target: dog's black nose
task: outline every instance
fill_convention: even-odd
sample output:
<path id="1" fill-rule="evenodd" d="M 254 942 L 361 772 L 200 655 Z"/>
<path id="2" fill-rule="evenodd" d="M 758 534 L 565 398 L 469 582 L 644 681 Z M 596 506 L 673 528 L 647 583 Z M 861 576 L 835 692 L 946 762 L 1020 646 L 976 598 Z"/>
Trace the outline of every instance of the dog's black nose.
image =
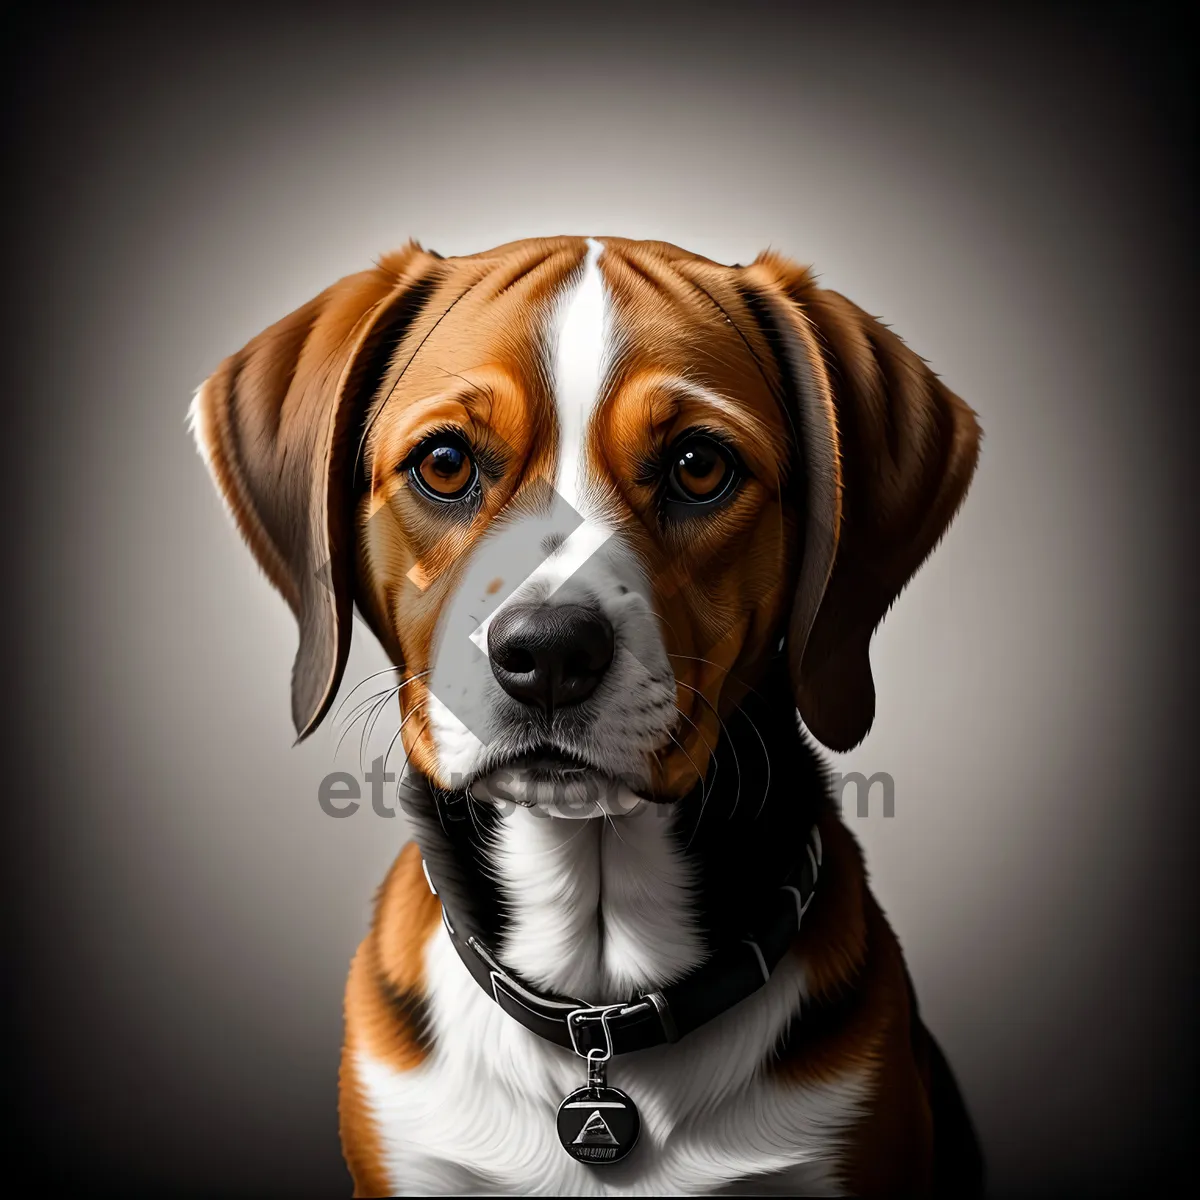
<path id="1" fill-rule="evenodd" d="M 551 605 L 516 605 L 504 609 L 488 626 L 488 648 L 493 675 L 508 694 L 524 704 L 537 707 L 551 717 L 556 708 L 580 702 L 588 697 L 595 689 L 614 656 L 614 633 L 610 622 L 596 609 L 579 604 Z"/>

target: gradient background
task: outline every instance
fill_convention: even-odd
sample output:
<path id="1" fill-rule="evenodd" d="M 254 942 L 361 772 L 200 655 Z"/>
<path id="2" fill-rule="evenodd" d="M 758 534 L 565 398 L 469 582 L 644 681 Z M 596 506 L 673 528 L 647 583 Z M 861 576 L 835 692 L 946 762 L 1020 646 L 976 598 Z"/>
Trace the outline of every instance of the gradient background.
<path id="1" fill-rule="evenodd" d="M 349 1194 L 335 1129 L 342 986 L 376 886 L 405 837 L 401 820 L 322 815 L 316 787 L 335 765 L 332 727 L 293 750 L 287 690 L 296 630 L 228 523 L 183 425 L 191 393 L 222 357 L 332 281 L 410 236 L 447 255 L 533 234 L 589 233 L 663 238 L 726 262 L 777 246 L 891 325 L 980 413 L 986 437 L 976 483 L 947 539 L 886 620 L 874 648 L 880 710 L 873 734 L 835 768 L 890 771 L 896 782 L 896 818 L 846 816 L 866 848 L 874 885 L 904 944 L 927 1018 L 957 1070 L 989 1154 L 995 1195 L 1121 1191 L 1190 1154 L 1196 1100 L 1195 701 L 1193 439 L 1194 199 L 1185 34 L 1152 10 L 1033 10 L 983 16 L 856 7 L 775 9 L 741 0 L 725 9 L 627 7 L 359 9 L 340 3 L 324 18 L 291 11 L 7 10 L 6 375 L 2 478 L 12 561 L 5 590 L 12 704 L 7 728 L 8 1042 L 21 1102 L 16 1134 L 42 1182 L 232 1194 Z M 383 665 L 380 650 L 359 635 L 346 686 Z M 349 740 L 335 764 L 354 769 Z"/>

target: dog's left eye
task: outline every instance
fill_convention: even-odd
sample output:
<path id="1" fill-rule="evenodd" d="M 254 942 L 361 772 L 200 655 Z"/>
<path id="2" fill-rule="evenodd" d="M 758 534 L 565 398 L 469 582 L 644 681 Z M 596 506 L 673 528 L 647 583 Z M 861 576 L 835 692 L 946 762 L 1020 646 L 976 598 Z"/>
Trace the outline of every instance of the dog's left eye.
<path id="1" fill-rule="evenodd" d="M 727 447 L 711 436 L 701 433 L 690 433 L 682 436 L 668 451 L 667 500 L 692 506 L 713 504 L 728 495 L 737 484 L 740 474 L 737 459 Z"/>

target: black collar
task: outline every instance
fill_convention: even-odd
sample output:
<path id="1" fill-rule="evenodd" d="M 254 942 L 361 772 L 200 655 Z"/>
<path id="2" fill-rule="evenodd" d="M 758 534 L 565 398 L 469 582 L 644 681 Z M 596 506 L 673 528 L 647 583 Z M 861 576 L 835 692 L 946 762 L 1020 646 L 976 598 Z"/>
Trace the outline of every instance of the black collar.
<path id="1" fill-rule="evenodd" d="M 458 929 L 442 895 L 442 916 L 451 940 L 471 975 L 505 1012 L 535 1034 L 587 1058 L 590 1052 L 603 1052 L 606 1057 L 675 1042 L 753 994 L 764 985 L 796 936 L 814 894 L 823 853 L 819 831 L 814 823 L 800 861 L 774 892 L 760 921 L 745 936 L 718 949 L 706 962 L 675 984 L 632 998 L 628 1003 L 595 1006 L 577 998 L 539 992 L 504 967 L 479 935 Z M 432 876 L 426 858 L 422 860 L 431 891 L 438 895 L 438 880 Z"/>

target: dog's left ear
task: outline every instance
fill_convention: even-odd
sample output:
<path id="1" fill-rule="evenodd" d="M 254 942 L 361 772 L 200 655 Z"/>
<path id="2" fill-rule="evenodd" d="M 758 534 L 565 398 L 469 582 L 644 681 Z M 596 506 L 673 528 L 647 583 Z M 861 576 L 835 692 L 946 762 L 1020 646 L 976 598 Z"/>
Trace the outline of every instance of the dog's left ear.
<path id="1" fill-rule="evenodd" d="M 940 382 L 924 361 L 886 327 L 838 293 L 817 287 L 808 271 L 769 251 L 743 270 L 778 356 L 792 387 L 806 462 L 808 519 L 800 579 L 788 633 L 790 667 L 799 710 L 810 731 L 827 747 L 842 752 L 858 744 L 870 730 L 875 714 L 875 691 L 869 656 L 869 640 L 888 609 L 943 535 L 964 497 L 976 465 L 980 433 L 974 412 Z"/>
<path id="2" fill-rule="evenodd" d="M 291 608 L 299 626 L 299 644 L 292 673 L 292 717 L 300 741 L 317 727 L 336 693 L 349 652 L 354 590 L 354 503 L 358 486 L 355 474 L 363 413 L 404 335 L 429 296 L 439 257 L 413 243 L 383 258 L 375 268 L 345 277 L 262 333 L 224 361 L 197 393 L 191 412 L 193 432 L 215 482 L 256 560 Z"/>

